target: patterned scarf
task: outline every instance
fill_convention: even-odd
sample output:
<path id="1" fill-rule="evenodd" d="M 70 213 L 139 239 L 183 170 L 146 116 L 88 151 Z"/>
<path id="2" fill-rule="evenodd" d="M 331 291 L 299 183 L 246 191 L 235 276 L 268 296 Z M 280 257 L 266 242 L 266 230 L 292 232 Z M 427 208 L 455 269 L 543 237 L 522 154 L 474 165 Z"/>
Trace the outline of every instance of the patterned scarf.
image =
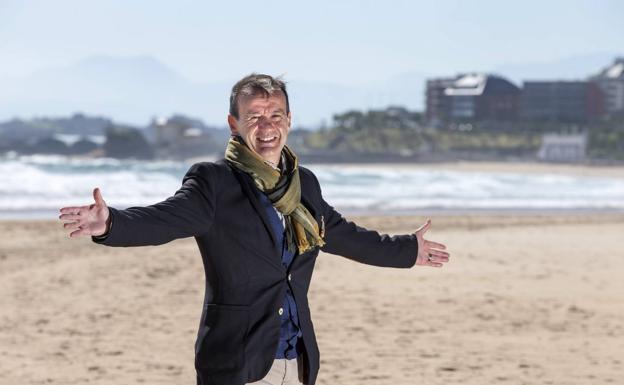
<path id="1" fill-rule="evenodd" d="M 240 137 L 234 135 L 229 141 L 225 153 L 225 159 L 234 167 L 250 175 L 258 189 L 267 195 L 273 206 L 284 215 L 288 250 L 292 252 L 296 250 L 301 254 L 315 247 L 322 247 L 325 243 L 319 233 L 319 226 L 315 219 L 301 202 L 301 190 L 298 166 L 298 160 L 295 154 L 285 145 L 282 151 L 283 159 L 282 165 L 284 172 L 280 173 L 259 155 L 248 147 Z"/>

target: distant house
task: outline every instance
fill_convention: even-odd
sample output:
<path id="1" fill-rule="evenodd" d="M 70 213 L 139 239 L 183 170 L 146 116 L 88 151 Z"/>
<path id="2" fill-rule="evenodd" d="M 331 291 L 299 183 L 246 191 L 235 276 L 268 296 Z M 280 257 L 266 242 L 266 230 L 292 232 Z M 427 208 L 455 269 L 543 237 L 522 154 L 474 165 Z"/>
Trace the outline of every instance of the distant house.
<path id="1" fill-rule="evenodd" d="M 523 87 L 522 94 L 520 100 L 520 115 L 522 120 L 529 121 L 535 121 L 565 123 L 585 123 L 602 115 L 604 110 L 603 105 L 604 101 L 602 91 L 595 84 L 585 81 L 525 81 Z"/>
<path id="2" fill-rule="evenodd" d="M 598 86 L 601 90 L 604 96 L 604 105 L 605 113 L 609 115 L 624 115 L 624 57 L 616 59 L 613 64 L 604 69 L 596 75 L 591 77 L 590 81 Z"/>
<path id="3" fill-rule="evenodd" d="M 173 146 L 180 142 L 186 136 L 185 134 L 187 130 L 193 130 L 194 128 L 185 122 L 172 119 L 158 118 L 151 122 L 149 127 L 152 132 L 152 136 L 151 137 L 157 147 L 168 147 Z"/>
<path id="4" fill-rule="evenodd" d="M 222 150 L 222 148 L 216 144 L 212 136 L 205 132 L 205 126 L 199 121 L 181 116 L 173 116 L 170 118 L 158 118 L 153 120 L 148 128 L 149 136 L 155 146 L 158 157 L 182 159 L 214 153 Z"/>
<path id="5" fill-rule="evenodd" d="M 586 155 L 587 141 L 586 135 L 582 134 L 571 135 L 545 134 L 542 138 L 541 146 L 537 154 L 538 159 L 551 162 L 578 162 L 584 160 Z"/>
<path id="6" fill-rule="evenodd" d="M 429 123 L 434 125 L 446 122 L 481 121 L 511 121 L 516 120 L 518 100 L 520 89 L 509 81 L 501 77 L 487 74 L 473 73 L 459 75 L 454 78 L 447 78 L 431 79 L 427 81 L 426 102 L 426 116 Z"/>

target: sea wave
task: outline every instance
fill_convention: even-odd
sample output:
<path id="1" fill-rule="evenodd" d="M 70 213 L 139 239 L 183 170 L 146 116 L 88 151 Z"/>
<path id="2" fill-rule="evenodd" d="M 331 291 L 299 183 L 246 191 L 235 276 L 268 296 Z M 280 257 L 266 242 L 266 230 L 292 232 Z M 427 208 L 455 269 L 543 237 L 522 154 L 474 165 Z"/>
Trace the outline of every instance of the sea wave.
<path id="1" fill-rule="evenodd" d="M 396 167 L 389 165 L 361 165 L 345 167 L 337 165 L 312 165 L 308 167 L 318 176 L 326 200 L 337 209 L 345 211 L 363 211 L 377 213 L 422 210 L 555 210 L 559 209 L 570 210 L 624 210 L 624 179 L 554 174 L 530 174 L 491 172 L 473 172 L 423 169 L 420 165 Z M 180 187 L 181 179 L 191 165 L 183 162 L 122 160 L 105 158 L 86 159 L 37 155 L 8 157 L 0 160 L 0 214 L 13 213 L 55 211 L 62 206 L 89 204 L 94 186 L 100 187 L 108 204 L 117 207 L 147 205 L 166 199 Z"/>

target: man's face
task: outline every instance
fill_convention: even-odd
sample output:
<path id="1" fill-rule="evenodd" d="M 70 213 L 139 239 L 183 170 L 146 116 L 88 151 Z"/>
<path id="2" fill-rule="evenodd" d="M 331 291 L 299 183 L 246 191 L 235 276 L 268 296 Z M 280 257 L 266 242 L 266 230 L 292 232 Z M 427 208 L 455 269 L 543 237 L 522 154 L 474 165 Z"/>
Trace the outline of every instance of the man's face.
<path id="1" fill-rule="evenodd" d="M 228 121 L 232 134 L 240 135 L 248 146 L 265 160 L 270 162 L 277 166 L 279 163 L 281 151 L 285 144 L 289 130 L 291 118 L 290 113 L 286 111 L 286 100 L 284 94 L 280 91 L 275 91 L 267 97 L 261 93 L 247 96 L 239 96 L 238 105 L 239 119 L 229 114 Z"/>

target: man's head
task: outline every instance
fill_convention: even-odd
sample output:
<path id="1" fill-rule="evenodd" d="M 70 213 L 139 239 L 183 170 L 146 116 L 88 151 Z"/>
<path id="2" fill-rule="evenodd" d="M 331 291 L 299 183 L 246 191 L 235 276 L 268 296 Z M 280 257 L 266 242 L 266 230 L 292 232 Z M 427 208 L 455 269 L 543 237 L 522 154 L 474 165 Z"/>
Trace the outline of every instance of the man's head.
<path id="1" fill-rule="evenodd" d="M 286 142 L 291 120 L 288 97 L 285 84 L 281 79 L 261 74 L 252 74 L 240 80 L 233 86 L 230 98 L 230 111 L 228 117 L 228 121 L 232 134 L 241 136 L 247 145 L 264 159 L 276 165 L 279 163 L 281 151 Z"/>

